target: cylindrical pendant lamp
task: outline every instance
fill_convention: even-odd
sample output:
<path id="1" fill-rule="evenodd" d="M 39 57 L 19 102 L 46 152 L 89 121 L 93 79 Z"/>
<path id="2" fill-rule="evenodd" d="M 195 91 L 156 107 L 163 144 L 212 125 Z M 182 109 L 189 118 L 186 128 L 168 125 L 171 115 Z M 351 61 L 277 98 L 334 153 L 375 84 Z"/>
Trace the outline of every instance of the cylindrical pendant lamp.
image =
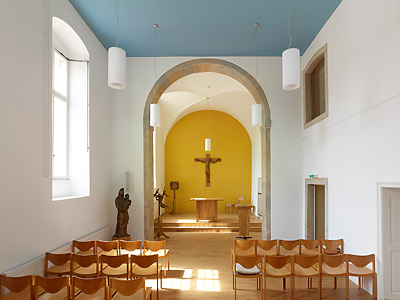
<path id="1" fill-rule="evenodd" d="M 110 47 L 108 50 L 108 83 L 109 87 L 116 89 L 124 89 L 126 85 L 126 51 L 118 47 Z"/>
<path id="2" fill-rule="evenodd" d="M 253 104 L 252 107 L 252 126 L 261 126 L 262 124 L 262 105 L 260 104 Z"/>
<path id="3" fill-rule="evenodd" d="M 296 89 L 300 87 L 300 53 L 299 49 L 295 48 L 289 48 L 282 53 L 282 63 L 283 85 L 283 90 L 292 90 Z"/>
<path id="4" fill-rule="evenodd" d="M 160 126 L 160 105 L 158 104 L 150 104 L 150 126 L 156 127 Z"/>
<path id="5" fill-rule="evenodd" d="M 211 151 L 211 139 L 207 138 L 206 140 L 205 138 L 205 151 Z"/>

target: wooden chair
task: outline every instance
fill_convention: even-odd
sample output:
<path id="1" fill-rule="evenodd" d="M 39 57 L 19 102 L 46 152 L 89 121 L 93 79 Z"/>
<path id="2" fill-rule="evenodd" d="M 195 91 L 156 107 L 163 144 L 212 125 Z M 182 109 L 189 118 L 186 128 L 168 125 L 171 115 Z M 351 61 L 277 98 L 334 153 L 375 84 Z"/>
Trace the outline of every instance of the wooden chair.
<path id="1" fill-rule="evenodd" d="M 113 241 L 96 241 L 96 248 L 97 254 L 114 255 L 118 255 L 119 253 L 118 248 L 119 250 L 119 241 L 117 240 Z"/>
<path id="2" fill-rule="evenodd" d="M 109 278 L 109 299 L 120 300 L 127 299 L 124 297 L 132 297 L 128 299 L 141 299 L 145 300 L 152 299 L 152 291 L 151 287 L 145 287 L 145 279 L 142 278 L 138 279 L 128 280 L 124 280 L 113 278 Z"/>
<path id="3" fill-rule="evenodd" d="M 129 272 L 129 258 L 128 254 L 123 254 L 125 255 L 119 255 L 115 256 L 111 255 L 101 255 L 100 258 L 100 270 L 101 276 L 116 277 L 124 277 L 128 280 L 130 275 Z"/>
<path id="4" fill-rule="evenodd" d="M 160 287 L 162 290 L 162 278 L 163 274 L 162 269 L 162 265 L 159 265 L 158 260 L 158 255 L 154 254 L 154 255 L 141 256 L 131 255 L 130 260 L 131 258 L 131 277 L 132 279 L 136 278 L 140 278 L 147 277 L 152 275 L 156 275 L 157 281 L 157 300 L 159 297 L 159 286 L 158 282 L 160 277 Z"/>
<path id="5" fill-rule="evenodd" d="M 45 261 L 44 276 L 47 277 L 50 275 L 60 276 L 65 275 L 70 275 L 73 267 L 72 266 L 72 254 L 70 253 L 52 253 L 46 252 L 45 255 Z M 49 261 L 53 265 L 49 267 Z"/>
<path id="6" fill-rule="evenodd" d="M 312 255 L 312 256 L 321 254 L 321 242 L 319 239 L 315 240 L 302 240 L 304 239 L 300 240 L 300 255 Z"/>
<path id="7" fill-rule="evenodd" d="M 344 254 L 344 241 L 343 239 L 333 240 L 322 239 L 321 242 L 321 253 L 326 254 L 332 255 L 339 254 Z"/>
<path id="8" fill-rule="evenodd" d="M 167 263 L 167 258 L 168 260 L 168 271 L 170 268 L 170 253 L 169 249 L 166 248 L 166 242 L 165 240 L 161 241 L 146 241 L 145 239 L 144 244 L 144 250 L 143 248 L 144 255 L 152 255 L 157 254 L 159 258 L 164 258 L 164 274 L 166 277 Z"/>
<path id="9" fill-rule="evenodd" d="M 350 298 L 349 297 L 349 287 L 348 272 L 346 260 L 346 255 L 342 254 L 334 255 L 321 254 L 320 266 L 319 268 L 321 275 L 320 280 L 320 284 L 322 287 L 322 277 L 334 277 L 334 288 L 337 289 L 337 277 L 344 277 L 345 281 L 346 299 Z M 322 293 L 319 297 L 322 298 Z"/>
<path id="10" fill-rule="evenodd" d="M 256 254 L 263 255 L 263 256 L 268 255 L 275 255 L 279 254 L 276 252 L 278 251 L 277 246 L 277 240 L 256 240 L 255 243 L 255 249 Z"/>
<path id="11" fill-rule="evenodd" d="M 377 299 L 377 276 L 375 268 L 375 256 L 374 254 L 362 256 L 363 255 L 356 255 L 348 254 L 347 259 L 347 263 L 348 275 L 351 276 L 358 277 L 358 284 L 361 289 L 361 279 L 367 277 L 372 277 L 373 283 L 373 295 L 374 299 Z M 367 267 L 371 264 L 371 268 Z"/>
<path id="12" fill-rule="evenodd" d="M 34 276 L 31 275 L 27 276 L 15 277 L 11 277 L 0 275 L 0 299 L 7 298 L 11 298 L 15 296 L 15 299 L 34 299 Z M 10 293 L 3 297 L 1 292 L 4 286 Z"/>
<path id="13" fill-rule="evenodd" d="M 94 241 L 83 241 L 73 240 L 72 243 L 72 253 L 76 254 L 85 255 L 93 254 L 97 254 L 96 250 L 96 242 Z"/>
<path id="14" fill-rule="evenodd" d="M 262 272 L 263 268 L 262 257 L 261 255 L 234 255 L 233 274 L 233 287 L 235 291 L 235 300 L 237 297 L 237 278 L 257 278 L 257 290 L 261 290 L 261 300 L 263 297 L 263 276 Z"/>
<path id="15" fill-rule="evenodd" d="M 255 240 L 242 240 L 236 239 L 235 238 L 233 247 L 231 250 L 231 263 L 233 268 L 234 259 L 234 255 L 255 255 L 256 251 Z"/>
<path id="16" fill-rule="evenodd" d="M 302 277 L 308 279 L 308 288 L 312 287 L 312 278 L 317 277 L 319 285 L 318 286 L 318 299 L 320 299 L 321 291 L 322 286 L 321 285 L 319 266 L 320 256 L 318 255 L 306 255 L 308 256 L 300 255 L 295 255 L 293 258 L 293 271 L 292 286 L 293 300 L 295 297 L 295 281 L 296 277 Z M 311 284 L 309 283 L 311 279 Z"/>
<path id="17" fill-rule="evenodd" d="M 286 288 L 286 278 L 292 278 L 293 267 L 292 256 L 265 256 L 264 273 L 263 271 L 264 277 L 264 281 L 265 295 L 266 293 L 266 278 L 283 278 L 283 290 L 287 289 Z M 291 288 L 291 298 L 293 298 L 293 291 Z"/>
<path id="18" fill-rule="evenodd" d="M 122 254 L 128 254 L 129 256 L 133 254 L 134 255 L 142 255 L 142 240 L 134 241 L 126 241 L 120 240 L 119 243 L 119 253 Z"/>
<path id="19" fill-rule="evenodd" d="M 97 254 L 90 255 L 86 255 L 72 254 L 72 262 L 77 264 L 77 268 L 71 270 L 71 275 L 73 275 L 81 277 L 98 277 L 100 272 L 99 271 L 99 258 Z"/>
<path id="20" fill-rule="evenodd" d="M 300 253 L 300 240 L 279 240 L 278 255 L 299 255 Z"/>
<path id="21" fill-rule="evenodd" d="M 102 299 L 107 300 L 108 294 L 106 283 L 106 277 L 92 278 L 81 278 L 73 276 L 72 279 L 72 283 L 73 291 L 77 289 L 81 292 L 77 294 L 74 292 L 72 294 L 72 300 L 77 298 L 80 300 L 100 300 Z"/>
<path id="22" fill-rule="evenodd" d="M 36 300 L 40 299 L 44 300 L 70 300 L 70 277 L 58 277 L 52 278 L 37 276 L 35 276 L 35 298 Z M 39 295 L 39 294 L 39 290 L 42 290 L 46 293 Z"/>

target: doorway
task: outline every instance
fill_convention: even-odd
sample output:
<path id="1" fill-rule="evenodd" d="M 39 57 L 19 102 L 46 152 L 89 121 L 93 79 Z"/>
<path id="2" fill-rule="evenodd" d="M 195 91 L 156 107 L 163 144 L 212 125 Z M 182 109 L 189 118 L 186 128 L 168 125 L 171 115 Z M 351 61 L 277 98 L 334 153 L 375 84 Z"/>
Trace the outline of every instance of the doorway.
<path id="1" fill-rule="evenodd" d="M 314 178 L 312 179 L 306 179 L 305 184 L 305 188 L 306 196 L 305 194 L 306 204 L 305 215 L 306 225 L 306 239 L 324 239 L 328 237 L 327 222 L 327 196 L 328 178 Z"/>
<path id="2" fill-rule="evenodd" d="M 380 259 L 382 263 L 380 273 L 380 290 L 383 295 L 379 296 L 385 299 L 400 300 L 400 185 L 396 186 L 392 185 L 380 185 L 379 194 L 380 213 L 379 216 L 379 229 L 380 239 L 379 243 L 380 249 Z"/>

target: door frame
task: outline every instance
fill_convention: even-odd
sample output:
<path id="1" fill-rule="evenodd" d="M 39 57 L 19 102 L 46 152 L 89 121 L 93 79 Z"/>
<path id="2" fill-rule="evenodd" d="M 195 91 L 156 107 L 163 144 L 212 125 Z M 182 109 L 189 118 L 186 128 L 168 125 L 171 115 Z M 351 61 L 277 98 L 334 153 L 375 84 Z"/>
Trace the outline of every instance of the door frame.
<path id="1" fill-rule="evenodd" d="M 314 239 L 315 235 L 315 192 L 309 193 L 309 185 L 323 185 L 325 194 L 325 236 L 326 240 L 329 236 L 328 235 L 328 178 L 306 178 L 305 181 L 305 239 Z"/>
<path id="2" fill-rule="evenodd" d="M 378 201 L 377 205 L 378 221 L 378 252 L 377 257 L 378 259 L 376 263 L 377 265 L 378 281 L 377 283 L 378 299 L 383 297 L 384 293 L 384 277 L 383 254 L 384 254 L 383 247 L 384 249 L 382 232 L 383 228 L 383 220 L 385 216 L 383 216 L 383 202 L 387 200 L 383 194 L 383 189 L 400 189 L 400 182 L 377 182 Z"/>

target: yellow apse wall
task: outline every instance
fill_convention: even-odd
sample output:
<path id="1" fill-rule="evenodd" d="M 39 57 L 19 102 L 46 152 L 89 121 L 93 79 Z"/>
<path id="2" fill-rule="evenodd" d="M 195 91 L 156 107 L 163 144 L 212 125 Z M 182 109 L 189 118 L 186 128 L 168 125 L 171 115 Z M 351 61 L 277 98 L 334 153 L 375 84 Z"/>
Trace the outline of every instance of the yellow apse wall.
<path id="1" fill-rule="evenodd" d="M 169 197 L 166 198 L 166 203 L 170 208 L 167 212 L 171 211 L 172 207 L 173 191 L 170 190 L 170 181 L 179 181 L 179 188 L 176 192 L 176 198 L 177 212 L 195 212 L 195 202 L 188 199 L 196 197 L 224 198 L 224 201 L 219 201 L 219 212 L 223 211 L 225 203 L 237 203 L 238 196 L 244 196 L 246 205 L 251 203 L 251 173 L 252 149 L 250 137 L 244 127 L 233 117 L 225 113 L 217 111 L 198 111 L 185 116 L 174 125 L 167 136 L 165 144 L 165 185 Z M 211 182 L 210 187 L 206 187 L 205 163 L 194 162 L 194 158 L 205 158 L 206 153 L 210 153 L 212 158 L 219 158 L 223 160 L 211 165 Z M 209 135 L 211 139 L 211 152 L 204 151 L 204 140 L 207 136 L 207 127 L 209 117 Z"/>

